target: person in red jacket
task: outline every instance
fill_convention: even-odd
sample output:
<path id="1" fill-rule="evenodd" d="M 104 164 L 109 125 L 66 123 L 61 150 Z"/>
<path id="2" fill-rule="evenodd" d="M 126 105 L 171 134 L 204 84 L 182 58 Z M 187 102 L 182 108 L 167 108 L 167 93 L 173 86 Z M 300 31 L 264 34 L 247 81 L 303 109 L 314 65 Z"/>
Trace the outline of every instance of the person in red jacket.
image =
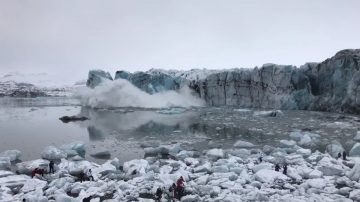
<path id="1" fill-rule="evenodd" d="M 38 172 L 38 168 L 36 168 L 32 170 L 31 177 L 33 178 Z"/>
<path id="2" fill-rule="evenodd" d="M 179 200 L 180 200 L 184 193 L 184 189 L 185 187 L 184 182 L 185 182 L 182 176 L 177 180 L 176 185 L 177 194 L 176 194 Z"/>

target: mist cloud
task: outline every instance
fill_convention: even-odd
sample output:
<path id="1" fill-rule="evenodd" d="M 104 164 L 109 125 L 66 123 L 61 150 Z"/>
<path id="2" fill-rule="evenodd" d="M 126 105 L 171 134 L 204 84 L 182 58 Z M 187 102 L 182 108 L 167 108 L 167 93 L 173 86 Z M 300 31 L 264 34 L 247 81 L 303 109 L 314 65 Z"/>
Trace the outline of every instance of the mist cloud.
<path id="1" fill-rule="evenodd" d="M 191 90 L 187 87 L 182 88 L 178 91 L 170 91 L 162 92 L 154 94 L 149 94 L 139 89 L 132 84 L 128 81 L 123 79 L 118 79 L 114 81 L 105 81 L 100 85 L 93 89 L 87 88 L 80 89 L 77 93 L 77 95 L 80 99 L 83 106 L 87 106 L 93 108 L 129 107 L 154 108 L 182 107 L 188 108 L 193 106 L 197 107 L 202 106 L 205 104 L 203 100 L 192 95 Z"/>

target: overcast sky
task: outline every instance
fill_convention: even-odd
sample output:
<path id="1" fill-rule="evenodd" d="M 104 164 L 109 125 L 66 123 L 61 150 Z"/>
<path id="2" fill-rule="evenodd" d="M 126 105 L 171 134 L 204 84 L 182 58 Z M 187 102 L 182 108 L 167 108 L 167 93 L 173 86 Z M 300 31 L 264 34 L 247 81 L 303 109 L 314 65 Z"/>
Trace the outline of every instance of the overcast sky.
<path id="1" fill-rule="evenodd" d="M 0 74 L 16 71 L 31 72 L 51 72 L 63 77 L 71 74 L 73 78 L 86 78 L 89 69 L 105 69 L 114 74 L 116 70 L 123 69 L 130 71 L 145 70 L 152 68 L 176 69 L 253 67 L 268 63 L 301 65 L 309 61 L 322 61 L 342 49 L 353 48 L 360 48 L 360 0 L 354 0 L 240 0 L 130 0 L 126 1 L 116 0 L 97 1 L 87 0 L 34 0 L 30 1 L 16 0 L 2 0 L 0 4 Z"/>

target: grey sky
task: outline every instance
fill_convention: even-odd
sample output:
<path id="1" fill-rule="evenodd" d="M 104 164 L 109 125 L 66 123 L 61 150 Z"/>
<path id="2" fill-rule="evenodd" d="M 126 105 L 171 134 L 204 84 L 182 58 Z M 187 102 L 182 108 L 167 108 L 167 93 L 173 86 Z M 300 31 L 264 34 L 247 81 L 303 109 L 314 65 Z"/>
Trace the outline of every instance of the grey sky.
<path id="1" fill-rule="evenodd" d="M 250 67 L 259 66 L 265 63 L 289 64 L 300 65 L 308 61 L 321 61 L 346 48 L 360 48 L 360 0 L 354 0 L 270 0 L 151 0 L 107 1 L 77 0 L 34 0 L 30 1 L 16 0 L 1 0 L 0 5 L 0 74 L 13 71 L 36 72 L 53 72 L 63 76 L 71 74 L 75 78 L 85 78 L 88 70 L 96 68 L 105 69 L 112 73 L 121 68 L 129 71 L 144 70 L 151 68 L 177 69 Z"/>

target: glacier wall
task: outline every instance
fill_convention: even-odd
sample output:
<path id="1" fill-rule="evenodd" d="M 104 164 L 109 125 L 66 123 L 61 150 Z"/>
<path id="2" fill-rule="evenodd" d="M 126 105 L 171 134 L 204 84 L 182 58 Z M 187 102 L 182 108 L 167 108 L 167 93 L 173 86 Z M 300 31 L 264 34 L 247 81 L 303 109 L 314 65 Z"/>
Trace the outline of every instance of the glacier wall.
<path id="1" fill-rule="evenodd" d="M 118 71 L 115 76 L 115 80 L 120 78 L 126 79 L 140 89 L 148 93 L 152 94 L 169 90 L 176 90 L 184 86 L 188 86 L 201 98 L 206 101 L 207 105 L 214 106 L 230 105 L 235 106 L 253 108 L 294 109 L 352 113 L 360 115 L 360 49 L 349 49 L 340 51 L 334 56 L 320 63 L 308 63 L 298 68 L 290 65 L 286 65 L 266 64 L 259 68 L 247 69 L 213 70 L 206 70 L 172 71 L 152 69 L 146 72 L 141 72 L 131 73 L 124 71 Z M 102 82 L 93 83 L 90 78 L 97 77 L 104 79 L 112 80 L 108 73 L 97 71 L 90 71 L 89 76 L 88 86 L 93 88 Z"/>

